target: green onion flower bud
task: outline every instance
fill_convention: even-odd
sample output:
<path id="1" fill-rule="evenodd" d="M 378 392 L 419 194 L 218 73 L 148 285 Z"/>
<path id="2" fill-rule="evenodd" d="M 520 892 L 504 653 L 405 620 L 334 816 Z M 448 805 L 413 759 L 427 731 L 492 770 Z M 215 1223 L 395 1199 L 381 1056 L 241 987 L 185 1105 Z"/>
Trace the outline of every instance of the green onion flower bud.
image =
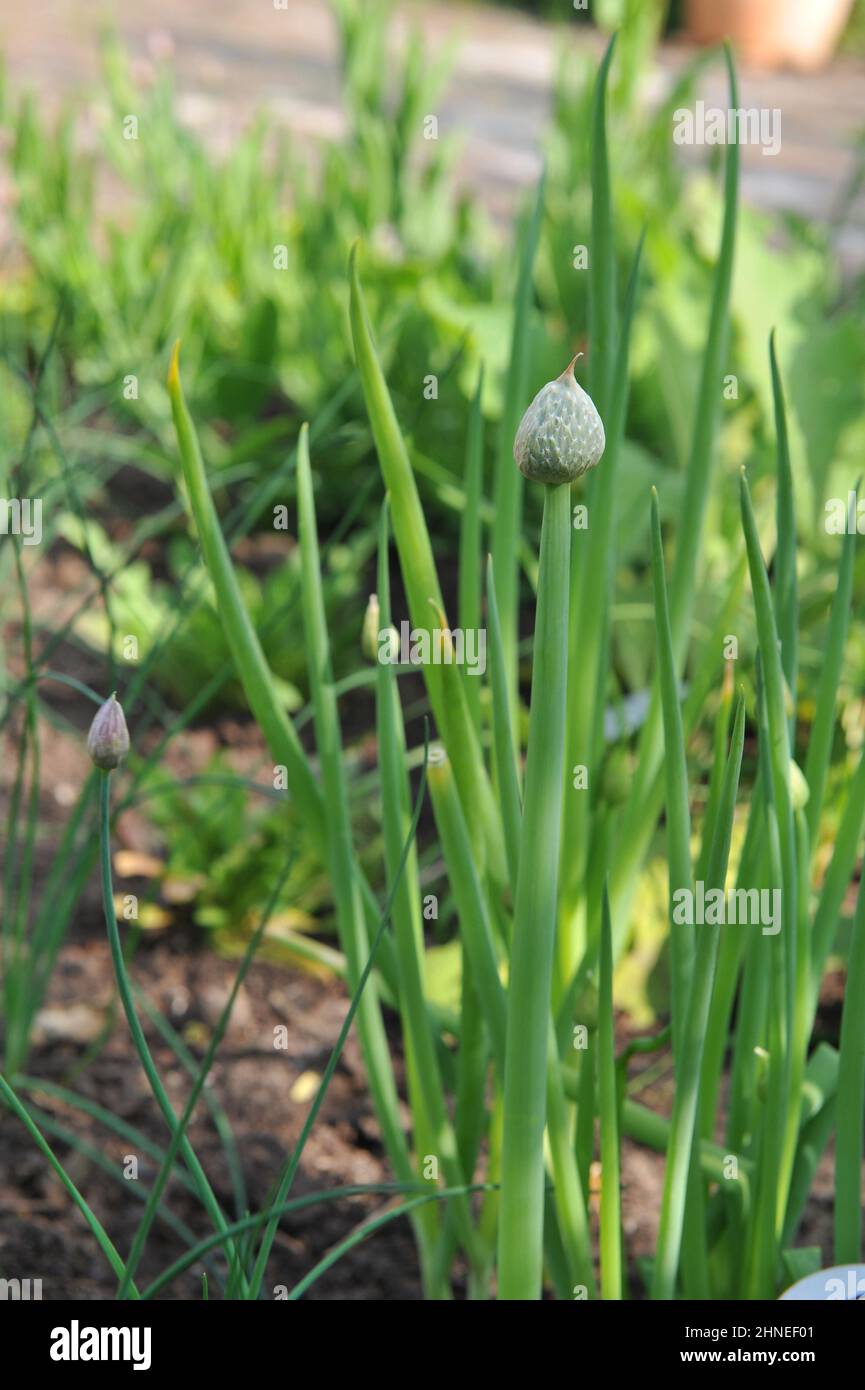
<path id="1" fill-rule="evenodd" d="M 361 636 L 361 647 L 363 656 L 369 661 L 376 662 L 378 655 L 378 638 L 380 622 L 380 608 L 377 594 L 372 593 L 369 597 L 363 621 Z"/>
<path id="2" fill-rule="evenodd" d="M 101 706 L 94 717 L 90 727 L 87 742 L 88 753 L 96 766 L 106 772 L 116 768 L 129 751 L 130 741 L 122 706 L 117 701 L 115 692 Z"/>
<path id="3" fill-rule="evenodd" d="M 602 795 L 609 806 L 622 805 L 628 798 L 633 782 L 633 770 L 631 757 L 624 748 L 613 748 L 608 756 L 602 772 Z"/>
<path id="4" fill-rule="evenodd" d="M 514 445 L 514 459 L 523 474 L 529 479 L 553 486 L 572 482 L 598 463 L 605 448 L 605 433 L 599 414 L 589 395 L 579 386 L 574 377 L 575 357 L 560 377 L 544 386 L 527 409 L 518 428 Z"/>
<path id="5" fill-rule="evenodd" d="M 790 766 L 790 793 L 793 810 L 803 810 L 809 800 L 810 790 L 804 774 L 799 766 L 795 761 L 791 759 Z"/>
<path id="6" fill-rule="evenodd" d="M 400 637 L 396 629 L 392 624 L 386 629 L 381 629 L 380 605 L 376 594 L 370 594 L 361 632 L 361 646 L 363 655 L 367 660 L 384 664 L 397 664 L 400 656 Z"/>
<path id="7" fill-rule="evenodd" d="M 594 975 L 590 973 L 579 996 L 576 1001 L 574 1009 L 574 1019 L 579 1023 L 585 1025 L 589 1032 L 594 1032 L 598 1026 L 599 1012 L 599 990 L 597 981 Z"/>

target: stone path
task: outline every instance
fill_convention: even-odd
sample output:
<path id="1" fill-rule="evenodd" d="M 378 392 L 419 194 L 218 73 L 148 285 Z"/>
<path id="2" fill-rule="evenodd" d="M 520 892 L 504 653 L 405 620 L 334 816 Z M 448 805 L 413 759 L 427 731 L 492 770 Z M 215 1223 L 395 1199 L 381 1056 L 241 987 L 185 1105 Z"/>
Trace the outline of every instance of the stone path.
<path id="1" fill-rule="evenodd" d="M 334 24 L 325 0 L 287 0 L 287 9 L 275 10 L 272 0 L 120 0 L 111 10 L 116 29 L 139 61 L 171 42 L 174 50 L 181 115 L 223 148 L 255 109 L 263 104 L 301 136 L 316 140 L 338 138 L 343 129 Z M 421 25 L 432 52 L 454 39 L 458 42 L 455 70 L 439 111 L 441 130 L 459 130 L 465 144 L 460 176 L 475 184 L 495 217 L 508 217 L 525 185 L 536 179 L 540 168 L 540 139 L 549 116 L 553 75 L 563 32 L 511 11 L 404 1 L 393 34 L 397 44 L 411 22 Z M 865 63 L 842 58 L 820 75 L 741 73 L 740 102 L 745 106 L 782 110 L 782 145 L 778 155 L 769 159 L 754 147 L 743 150 L 743 192 L 752 203 L 831 219 L 856 164 L 855 141 L 865 130 Z M 32 87 L 51 101 L 98 78 L 97 36 L 106 14 L 90 0 L 39 0 L 38 6 L 20 6 L 0 17 L 0 44 L 14 88 Z M 846 272 L 865 268 L 865 197 L 859 197 L 835 237 Z M 688 51 L 674 44 L 665 46 L 648 95 L 657 97 L 674 78 Z M 717 68 L 703 77 L 699 94 L 709 104 L 726 106 L 722 74 Z M 565 41 L 586 47 L 600 42 L 592 30 L 572 25 Z"/>

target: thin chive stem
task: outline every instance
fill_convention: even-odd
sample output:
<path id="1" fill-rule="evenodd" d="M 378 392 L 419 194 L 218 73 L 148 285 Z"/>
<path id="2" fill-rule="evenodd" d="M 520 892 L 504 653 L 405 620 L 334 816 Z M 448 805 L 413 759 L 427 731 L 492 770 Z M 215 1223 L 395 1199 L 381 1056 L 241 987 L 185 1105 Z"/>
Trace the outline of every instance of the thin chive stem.
<path id="1" fill-rule="evenodd" d="M 274 1219 L 278 1222 L 283 1215 L 347 1197 L 375 1194 L 392 1195 L 416 1192 L 421 1184 L 379 1183 L 373 1184 L 344 1186 L 330 1189 L 325 1192 L 317 1191 L 279 1203 L 272 1203 L 261 1211 L 233 1222 L 227 1229 L 228 1236 L 253 1231 L 266 1222 Z M 142 1302 L 151 1299 L 175 1278 L 221 1242 L 223 1236 L 216 1234 L 203 1239 L 180 1256 L 155 1279 L 141 1294 Z M 454 1194 L 447 1188 L 421 1194 L 421 1201 L 446 1200 Z M 472 1191 L 487 1191 L 489 1184 L 481 1183 L 473 1186 Z"/>
<path id="2" fill-rule="evenodd" d="M 0 1096 L 25 1127 L 36 1146 L 46 1158 L 62 1184 L 80 1210 L 117 1278 L 122 1279 L 126 1266 L 107 1233 L 47 1142 L 30 1114 L 2 1074 L 0 1074 Z M 140 1296 L 133 1283 L 132 1292 L 137 1300 Z"/>
<path id="3" fill-rule="evenodd" d="M 179 1127 L 178 1119 L 160 1079 L 137 1015 L 119 933 L 114 904 L 110 840 L 110 772 L 100 772 L 100 851 L 104 913 L 111 956 L 121 1001 L 136 1051 L 152 1091 L 172 1136 L 176 1133 Z M 180 1151 L 194 1181 L 200 1198 L 218 1232 L 225 1236 L 227 1223 L 202 1167 L 186 1135 L 181 1134 Z M 225 1239 L 226 1254 L 234 1276 L 243 1279 L 233 1241 Z"/>
<path id="4" fill-rule="evenodd" d="M 175 1158 L 211 1069 L 218 1048 L 226 1030 L 238 993 L 267 928 L 294 859 L 293 852 L 278 878 L 257 928 L 248 943 L 226 1002 L 221 1012 L 200 1066 L 194 1076 L 193 1084 L 178 1125 L 173 1134 L 156 1180 L 151 1188 L 139 1226 L 133 1241 L 125 1273 L 118 1292 L 118 1301 L 126 1297 L 160 1201 L 161 1195 L 174 1167 Z"/>

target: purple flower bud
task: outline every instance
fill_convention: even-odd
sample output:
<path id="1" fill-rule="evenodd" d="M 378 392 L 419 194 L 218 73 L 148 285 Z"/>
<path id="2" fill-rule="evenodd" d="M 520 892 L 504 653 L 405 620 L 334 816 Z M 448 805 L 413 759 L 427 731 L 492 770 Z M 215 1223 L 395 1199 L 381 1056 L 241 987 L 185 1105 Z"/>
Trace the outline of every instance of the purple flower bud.
<path id="1" fill-rule="evenodd" d="M 114 693 L 104 702 L 95 715 L 90 728 L 87 741 L 88 752 L 95 765 L 106 772 L 116 768 L 129 751 L 130 741 L 123 710 Z"/>

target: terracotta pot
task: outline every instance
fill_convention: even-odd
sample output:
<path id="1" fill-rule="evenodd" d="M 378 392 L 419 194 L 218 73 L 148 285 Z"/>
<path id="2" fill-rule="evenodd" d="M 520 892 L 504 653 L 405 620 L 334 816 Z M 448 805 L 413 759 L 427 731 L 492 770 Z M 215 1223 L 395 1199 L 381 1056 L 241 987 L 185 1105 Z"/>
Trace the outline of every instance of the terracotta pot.
<path id="1" fill-rule="evenodd" d="M 853 0 L 686 0 L 686 26 L 690 38 L 698 44 L 715 44 L 727 37 L 733 42 L 738 54 L 745 62 L 764 67 L 790 66 L 800 69 L 815 69 L 825 64 L 832 54 L 851 10 Z"/>

